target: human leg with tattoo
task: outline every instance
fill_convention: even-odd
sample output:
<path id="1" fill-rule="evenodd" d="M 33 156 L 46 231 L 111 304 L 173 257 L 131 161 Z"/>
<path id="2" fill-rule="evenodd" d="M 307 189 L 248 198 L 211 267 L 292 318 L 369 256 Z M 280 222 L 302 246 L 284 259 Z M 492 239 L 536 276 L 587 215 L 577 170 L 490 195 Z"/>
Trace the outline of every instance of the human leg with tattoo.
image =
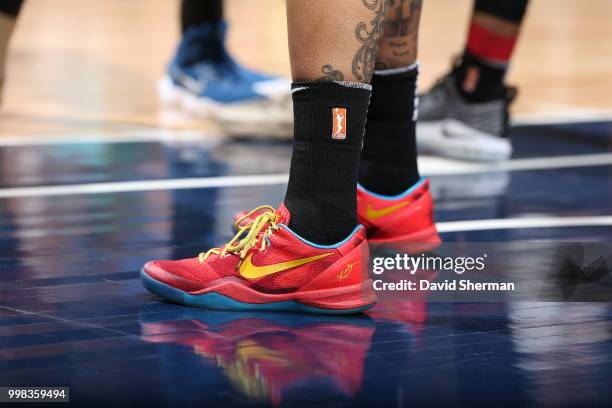
<path id="1" fill-rule="evenodd" d="M 238 233 L 228 244 L 202 253 L 196 258 L 174 261 L 153 261 L 146 264 L 141 273 L 143 283 L 150 291 L 170 300 L 195 306 L 252 309 L 297 310 L 330 313 L 355 313 L 371 307 L 375 301 L 375 295 L 368 277 L 368 251 L 365 229 L 357 223 L 356 189 L 359 161 L 371 91 L 370 81 L 373 73 L 385 15 L 385 0 L 310 0 L 287 0 L 290 56 L 293 80 L 294 142 L 289 181 L 284 202 L 276 210 L 267 206 L 259 207 L 237 222 Z"/>
<path id="2" fill-rule="evenodd" d="M 504 81 L 529 0 L 475 0 L 474 9 L 465 49 L 461 58 L 456 63 L 451 72 L 446 75 L 428 92 L 421 97 L 419 131 L 420 146 L 431 152 L 451 157 L 471 160 L 494 161 L 506 159 L 511 155 L 512 149 L 510 142 L 506 136 L 509 121 L 508 108 L 516 94 L 516 90 L 505 86 Z"/>
<path id="3" fill-rule="evenodd" d="M 437 243 L 440 239 L 433 220 L 433 204 L 428 180 L 420 177 L 417 164 L 417 153 L 415 129 L 417 115 L 415 94 L 418 73 L 417 56 L 418 28 L 422 0 L 396 0 L 388 2 L 387 17 L 372 80 L 373 89 L 367 119 L 364 144 L 360 158 L 357 195 L 358 222 L 366 227 L 368 242 L 414 248 Z M 330 63 L 321 67 L 320 80 L 342 80 L 347 69 L 340 69 Z M 305 194 L 317 194 L 309 189 L 299 189 Z M 333 199 L 339 192 L 332 192 L 327 195 Z M 237 214 L 237 220 L 247 213 Z"/>
<path id="4" fill-rule="evenodd" d="M 369 242 L 374 243 L 404 243 L 411 247 L 417 244 L 431 244 L 440 242 L 433 219 L 433 202 L 429 188 L 429 180 L 420 177 L 417 164 L 416 127 L 417 111 L 416 87 L 418 74 L 417 53 L 419 24 L 422 0 L 389 0 L 386 23 L 372 80 L 373 91 L 367 119 L 365 141 L 360 163 L 358 195 L 358 219 L 367 229 Z"/>
<path id="5" fill-rule="evenodd" d="M 290 109 L 290 83 L 288 79 L 255 71 L 244 67 L 235 61 L 228 52 L 225 44 L 227 25 L 224 19 L 223 0 L 182 0 L 180 16 L 181 24 L 181 39 L 174 56 L 168 66 L 166 76 L 158 83 L 158 92 L 162 102 L 179 107 L 192 114 L 217 120 L 229 134 L 238 136 L 245 135 L 280 137 L 290 137 L 292 129 L 292 117 Z"/>
<path id="6" fill-rule="evenodd" d="M 23 0 L 3 0 L 0 4 L 0 103 L 2 98 L 2 92 L 4 80 L 5 68 L 5 63 L 9 42 L 14 28 L 17 17 L 22 6 Z"/>

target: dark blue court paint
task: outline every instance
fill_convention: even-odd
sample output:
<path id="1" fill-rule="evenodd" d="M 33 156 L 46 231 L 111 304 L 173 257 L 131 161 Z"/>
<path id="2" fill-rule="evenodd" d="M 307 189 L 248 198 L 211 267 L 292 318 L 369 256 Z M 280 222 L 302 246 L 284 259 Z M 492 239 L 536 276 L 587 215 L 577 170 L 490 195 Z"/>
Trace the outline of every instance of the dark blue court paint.
<path id="1" fill-rule="evenodd" d="M 231 238 L 230 220 L 235 212 L 261 204 L 278 204 L 283 198 L 284 186 L 268 186 L 0 199 L 0 385 L 70 385 L 72 403 L 96 406 L 335 406 L 451 407 L 532 406 L 560 407 L 605 406 L 611 401 L 612 355 L 612 312 L 608 303 L 443 303 L 407 302 L 396 296 L 385 296 L 366 316 L 336 317 L 283 313 L 237 313 L 193 309 L 163 302 L 149 294 L 138 281 L 138 271 L 147 259 L 191 257 Z M 228 143 L 207 147 L 203 144 L 175 147 L 152 143 L 141 143 L 0 147 L 0 163 L 15 163 L 0 174 L 1 187 L 287 172 L 290 145 L 279 143 Z M 612 215 L 612 166 L 433 177 L 432 186 L 437 203 L 436 219 L 445 221 L 554 216 Z M 518 158 L 610 152 L 611 123 L 517 127 L 511 131 Z M 530 240 L 612 241 L 611 227 L 565 227 L 443 233 L 443 240 L 510 242 Z M 538 253 L 525 250 L 523 262 L 538 262 Z M 25 170 L 21 164 L 28 156 L 39 165 Z"/>

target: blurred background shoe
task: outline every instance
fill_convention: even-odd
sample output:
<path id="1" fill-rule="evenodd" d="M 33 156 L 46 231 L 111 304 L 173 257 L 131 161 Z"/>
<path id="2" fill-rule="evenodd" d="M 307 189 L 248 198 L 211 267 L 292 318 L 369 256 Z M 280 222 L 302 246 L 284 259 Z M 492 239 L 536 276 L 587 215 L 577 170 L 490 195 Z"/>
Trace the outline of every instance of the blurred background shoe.
<path id="1" fill-rule="evenodd" d="M 517 89 L 510 87 L 504 87 L 503 95 L 496 99 L 484 102 L 468 102 L 460 93 L 457 87 L 454 70 L 440 79 L 430 90 L 420 96 L 419 103 L 419 116 L 417 124 L 417 135 L 419 149 L 424 153 L 429 153 L 463 160 L 492 162 L 505 160 L 511 157 L 512 151 L 511 143 L 507 136 L 509 117 L 508 108 L 517 95 Z"/>
<path id="2" fill-rule="evenodd" d="M 234 60 L 225 48 L 225 39 L 227 28 L 225 22 L 208 22 L 189 28 L 184 34 L 174 57 L 168 66 L 166 74 L 158 84 L 158 93 L 162 102 L 168 105 L 179 107 L 192 115 L 217 121 L 223 130 L 230 136 L 250 136 L 284 138 L 291 138 L 293 129 L 293 115 L 291 107 L 290 81 L 282 77 L 270 75 L 245 68 Z"/>

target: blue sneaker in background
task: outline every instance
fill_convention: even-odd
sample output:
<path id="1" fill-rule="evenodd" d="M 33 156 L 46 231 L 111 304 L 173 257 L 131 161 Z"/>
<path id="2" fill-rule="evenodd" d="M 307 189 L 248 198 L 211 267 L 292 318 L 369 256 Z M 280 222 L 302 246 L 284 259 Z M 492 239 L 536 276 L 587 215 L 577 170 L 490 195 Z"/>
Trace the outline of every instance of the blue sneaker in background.
<path id="1" fill-rule="evenodd" d="M 165 103 L 179 107 L 193 115 L 216 120 L 223 130 L 231 136 L 249 136 L 287 138 L 292 136 L 293 120 L 290 85 L 290 81 L 285 78 L 266 74 L 247 69 L 239 64 L 230 56 L 225 47 L 226 23 L 206 23 L 189 29 L 184 34 L 174 57 L 168 66 L 166 76 L 159 82 L 158 91 L 161 100 Z"/>

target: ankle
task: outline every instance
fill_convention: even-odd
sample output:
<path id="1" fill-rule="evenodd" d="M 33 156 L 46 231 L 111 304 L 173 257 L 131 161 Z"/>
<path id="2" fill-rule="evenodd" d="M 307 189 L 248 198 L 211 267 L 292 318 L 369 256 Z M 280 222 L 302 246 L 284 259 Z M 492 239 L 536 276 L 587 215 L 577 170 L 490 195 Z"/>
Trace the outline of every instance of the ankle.
<path id="1" fill-rule="evenodd" d="M 469 103 L 482 103 L 503 98 L 505 94 L 504 78 L 507 70 L 507 66 L 502 64 L 501 65 L 491 64 L 477 57 L 470 54 L 466 51 L 462 58 L 460 63 L 453 69 L 452 75 L 455 81 L 456 88 L 465 101 Z"/>
<path id="2" fill-rule="evenodd" d="M 293 83 L 293 96 L 295 121 L 294 130 L 294 145 L 285 203 L 291 214 L 290 227 L 298 234 L 306 239 L 322 244 L 333 244 L 345 238 L 357 226 L 356 203 L 356 186 L 360 152 L 363 141 L 363 133 L 370 96 L 370 85 L 358 84 L 343 84 L 332 82 Z"/>
<path id="3" fill-rule="evenodd" d="M 405 186 L 415 183 L 420 177 L 417 166 L 415 93 L 418 74 L 418 64 L 406 68 L 382 71 L 376 71 L 372 81 L 373 87 L 373 93 L 366 128 L 366 136 L 359 169 L 359 182 L 367 189 L 380 194 L 389 195 L 397 194 L 405 190 Z"/>

